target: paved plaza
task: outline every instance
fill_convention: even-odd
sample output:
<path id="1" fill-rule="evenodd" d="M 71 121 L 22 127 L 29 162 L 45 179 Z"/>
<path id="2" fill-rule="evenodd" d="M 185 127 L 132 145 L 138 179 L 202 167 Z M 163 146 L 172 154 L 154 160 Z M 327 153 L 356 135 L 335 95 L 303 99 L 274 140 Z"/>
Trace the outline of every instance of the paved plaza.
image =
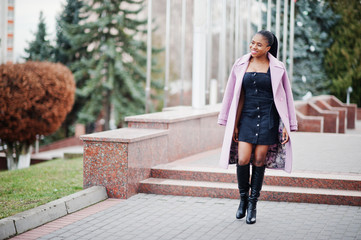
<path id="1" fill-rule="evenodd" d="M 83 218 L 76 218 L 72 221 L 70 216 L 80 214 L 76 213 L 58 220 L 18 236 L 13 239 L 50 239 L 54 240 L 63 239 L 125 239 L 145 239 L 149 240 L 162 239 L 192 239 L 196 240 L 221 239 L 361 239 L 361 207 L 327 205 L 260 201 L 258 204 L 257 223 L 253 225 L 246 224 L 244 219 L 236 221 L 235 214 L 238 204 L 238 200 L 226 199 L 157 195 L 147 194 L 138 194 L 126 200 L 117 200 L 116 204 Z M 56 224 L 65 226 L 51 232 L 46 230 Z M 105 202 L 87 208 L 94 210 Z M 79 211 L 86 215 L 88 209 Z M 104 202 L 113 200 L 109 199 Z"/>
<path id="2" fill-rule="evenodd" d="M 160 195 L 148 194 L 138 194 L 128 199 L 109 199 L 14 237 L 13 239 L 50 239 L 54 240 L 63 239 L 110 239 L 144 239 L 148 240 L 159 239 L 192 239 L 196 240 L 221 239 L 324 239 L 361 239 L 361 207 L 333 205 L 300 203 L 260 201 L 258 204 L 257 223 L 253 225 L 246 224 L 245 219 L 237 220 L 235 214 L 240 200 L 228 199 Z M 360 121 L 358 121 L 356 130 L 343 134 L 293 133 L 294 157 L 294 171 L 300 173 L 333 173 L 359 176 L 361 169 L 360 159 L 361 151 Z M 225 171 L 218 168 L 219 149 L 206 153 L 169 163 L 169 167 L 208 168 L 213 168 L 219 171 Z M 227 171 L 234 171 L 233 166 Z"/>

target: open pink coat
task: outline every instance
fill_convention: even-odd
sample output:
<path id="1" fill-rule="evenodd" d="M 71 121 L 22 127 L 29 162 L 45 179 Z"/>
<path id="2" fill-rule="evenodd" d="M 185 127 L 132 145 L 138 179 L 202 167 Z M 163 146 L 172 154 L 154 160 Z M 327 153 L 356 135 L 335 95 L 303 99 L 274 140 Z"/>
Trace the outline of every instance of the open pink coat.
<path id="1" fill-rule="evenodd" d="M 236 60 L 232 68 L 227 84 L 220 113 L 218 119 L 218 124 L 226 126 L 220 160 L 220 167 L 227 168 L 231 161 L 231 163 L 237 162 L 238 156 L 238 143 L 232 140 L 234 129 L 237 110 L 240 97 L 243 78 L 249 64 L 250 54 L 248 54 Z M 291 131 L 296 131 L 298 127 L 296 118 L 292 92 L 284 64 L 268 53 L 273 94 L 275 105 L 280 117 L 279 135 L 280 139 L 283 126 L 285 127 L 288 133 Z M 266 166 L 269 168 L 278 169 L 282 169 L 290 173 L 292 169 L 292 156 L 291 139 L 284 145 L 280 144 L 270 145 L 266 159 Z"/>

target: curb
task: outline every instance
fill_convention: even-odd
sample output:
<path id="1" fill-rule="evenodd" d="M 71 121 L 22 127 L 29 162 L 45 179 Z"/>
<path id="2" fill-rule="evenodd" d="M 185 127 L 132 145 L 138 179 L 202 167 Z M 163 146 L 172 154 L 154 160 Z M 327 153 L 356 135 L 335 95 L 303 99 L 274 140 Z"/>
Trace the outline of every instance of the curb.
<path id="1" fill-rule="evenodd" d="M 70 195 L 53 201 L 37 207 L 17 214 L 0 220 L 0 239 L 5 239 L 32 229 L 79 210 L 104 200 L 108 198 L 105 187 L 101 186 L 94 186 L 89 188 Z"/>

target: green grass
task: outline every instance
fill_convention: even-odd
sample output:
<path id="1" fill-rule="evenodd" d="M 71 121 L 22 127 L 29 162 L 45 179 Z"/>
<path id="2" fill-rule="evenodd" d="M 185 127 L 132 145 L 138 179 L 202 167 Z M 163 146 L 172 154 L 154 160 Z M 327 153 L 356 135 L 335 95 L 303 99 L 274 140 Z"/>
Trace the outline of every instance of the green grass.
<path id="1" fill-rule="evenodd" d="M 10 216 L 60 198 L 76 192 L 82 190 L 83 182 L 83 164 L 82 157 L 70 160 L 65 160 L 61 159 L 48 161 L 44 163 L 37 164 L 25 169 L 9 171 L 0 171 L 0 219 Z"/>

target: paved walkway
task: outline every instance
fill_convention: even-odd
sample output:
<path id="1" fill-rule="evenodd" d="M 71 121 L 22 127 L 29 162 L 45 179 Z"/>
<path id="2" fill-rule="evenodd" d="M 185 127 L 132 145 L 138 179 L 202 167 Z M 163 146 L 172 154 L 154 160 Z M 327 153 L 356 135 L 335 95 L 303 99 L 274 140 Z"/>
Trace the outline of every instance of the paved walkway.
<path id="1" fill-rule="evenodd" d="M 13 239 L 121 239 L 173 239 L 267 239 L 361 239 L 361 207 L 314 204 L 259 201 L 257 223 L 253 225 L 247 225 L 244 220 L 235 220 L 235 214 L 239 200 L 208 198 L 138 194 L 126 200 L 110 199 L 59 219 L 18 236 Z M 342 134 L 292 133 L 294 152 L 294 171 L 301 172 L 313 171 L 326 173 L 361 174 L 361 135 L 356 130 L 352 133 Z M 170 164 L 192 167 L 210 167 L 216 169 L 218 165 L 219 150 L 215 150 L 197 156 L 184 159 Z"/>
<path id="2" fill-rule="evenodd" d="M 361 239 L 361 207 L 341 206 L 313 204 L 274 202 L 259 201 L 257 223 L 253 225 L 246 224 L 244 219 L 240 220 L 235 220 L 235 212 L 238 206 L 238 200 L 209 198 L 138 194 L 126 200 L 115 200 L 109 199 L 103 202 L 18 236 L 14 239 L 48 239 L 56 240 L 61 239 L 105 239 L 109 240 L 116 239 L 145 239 L 149 240 L 162 239 L 192 239 L 197 240 L 224 239 Z M 86 215 L 89 210 L 92 214 L 83 218 L 75 215 Z M 107 203 L 111 203 L 108 208 L 101 207 Z M 102 210 L 94 213 L 98 205 Z M 57 231 L 56 225 L 61 226 Z"/>

